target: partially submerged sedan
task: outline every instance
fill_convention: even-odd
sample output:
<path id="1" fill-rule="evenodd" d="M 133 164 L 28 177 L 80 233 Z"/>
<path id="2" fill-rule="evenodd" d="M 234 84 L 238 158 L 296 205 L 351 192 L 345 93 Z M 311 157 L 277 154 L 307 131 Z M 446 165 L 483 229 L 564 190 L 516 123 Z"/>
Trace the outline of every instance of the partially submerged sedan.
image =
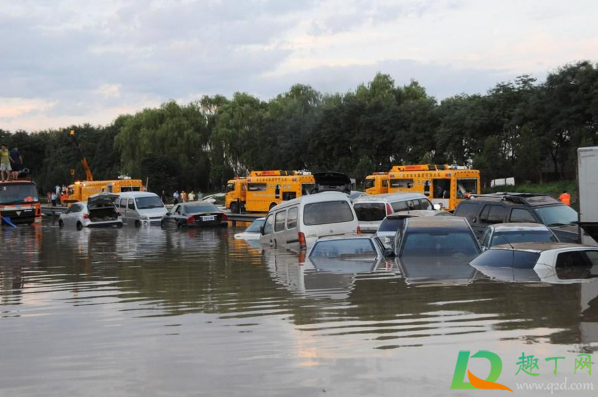
<path id="1" fill-rule="evenodd" d="M 117 211 L 113 201 L 116 196 L 104 194 L 90 196 L 87 202 L 77 202 L 72 204 L 65 213 L 61 214 L 58 222 L 60 227 L 67 225 L 75 226 L 79 231 L 85 227 L 122 227 L 123 223 L 122 219 Z"/>
<path id="2" fill-rule="evenodd" d="M 550 228 L 542 224 L 536 223 L 503 223 L 488 226 L 484 231 L 480 239 L 481 246 L 484 251 L 496 245 L 501 245 L 519 243 L 542 243 L 559 242 L 558 238 Z"/>
<path id="3" fill-rule="evenodd" d="M 470 263 L 476 268 L 487 267 L 529 269 L 534 269 L 541 277 L 548 272 L 552 272 L 557 268 L 592 268 L 596 269 L 598 266 L 598 247 L 592 247 L 569 243 L 517 243 L 513 244 L 496 246 L 486 251 Z"/>
<path id="4" fill-rule="evenodd" d="M 454 257 L 461 261 L 469 262 L 481 252 L 478 242 L 466 218 L 451 216 L 441 217 L 423 217 L 406 219 L 402 228 L 397 232 L 400 237 L 395 242 L 395 254 L 402 258 L 408 258 L 426 261 L 426 258 Z"/>
<path id="5" fill-rule="evenodd" d="M 405 219 L 415 217 L 440 216 L 453 216 L 450 212 L 438 210 L 414 210 L 412 211 L 402 211 L 386 216 L 378 228 L 376 234 L 387 248 L 391 248 L 394 247 L 394 243 L 397 233 L 400 229 Z"/>
<path id="6" fill-rule="evenodd" d="M 177 204 L 161 219 L 161 228 L 174 227 L 178 228 L 189 227 L 224 226 L 228 225 L 227 215 L 211 203 L 200 201 L 194 202 Z"/>
<path id="7" fill-rule="evenodd" d="M 334 258 L 352 260 L 361 260 L 368 259 L 375 260 L 391 254 L 392 250 L 386 250 L 378 237 L 373 235 L 355 234 L 345 234 L 347 235 L 320 237 L 314 244 L 306 256 L 311 259 L 316 258 Z"/>

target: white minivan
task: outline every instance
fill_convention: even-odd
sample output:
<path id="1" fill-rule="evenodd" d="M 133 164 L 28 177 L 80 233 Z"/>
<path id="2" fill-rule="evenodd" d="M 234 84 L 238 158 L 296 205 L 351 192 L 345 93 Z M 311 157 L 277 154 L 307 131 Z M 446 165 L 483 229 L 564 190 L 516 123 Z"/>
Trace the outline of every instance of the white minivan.
<path id="1" fill-rule="evenodd" d="M 270 210 L 262 227 L 260 240 L 262 244 L 274 247 L 284 247 L 298 251 L 304 248 L 309 248 L 320 237 L 358 232 L 358 219 L 347 195 L 339 192 L 325 192 L 317 194 L 305 196 L 281 203 Z"/>
<path id="2" fill-rule="evenodd" d="M 168 211 L 158 195 L 154 193 L 146 192 L 125 192 L 118 195 L 114 202 L 123 220 L 127 224 L 139 227 L 144 224 L 149 225 L 155 225 L 159 226 L 162 218 Z"/>
<path id="3" fill-rule="evenodd" d="M 434 210 L 434 205 L 425 195 L 418 193 L 389 193 L 391 194 L 369 195 L 359 197 L 353 201 L 353 205 L 358 218 L 361 231 L 365 233 L 375 233 L 385 217 L 394 213 L 403 211 L 422 210 Z"/>

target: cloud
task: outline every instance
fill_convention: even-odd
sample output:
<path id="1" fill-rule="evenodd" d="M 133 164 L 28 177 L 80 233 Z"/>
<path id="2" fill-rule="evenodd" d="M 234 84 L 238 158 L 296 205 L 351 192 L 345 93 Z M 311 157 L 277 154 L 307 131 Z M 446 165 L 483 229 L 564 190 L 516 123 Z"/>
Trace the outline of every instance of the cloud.
<path id="1" fill-rule="evenodd" d="M 538 78 L 558 66 L 580 59 L 595 59 L 598 28 L 593 19 L 598 12 L 598 3 L 590 0 L 574 0 L 565 7 L 555 0 L 531 0 L 523 4 L 515 0 L 478 2 L 467 0 L 313 0 L 298 2 L 271 0 L 106 0 L 95 2 L 82 2 L 74 0 L 0 0 L 0 51 L 2 55 L 0 89 L 5 117 L 0 118 L 0 128 L 14 129 L 34 126 L 34 130 L 82 120 L 97 124 L 108 124 L 123 110 L 157 105 L 170 99 L 193 98 L 201 94 L 231 95 L 237 91 L 244 91 L 268 99 L 297 83 L 310 84 L 324 92 L 344 92 L 372 79 L 377 71 L 390 74 L 401 84 L 415 78 L 434 95 L 441 98 L 463 92 L 484 92 L 498 82 L 526 73 L 534 73 Z"/>

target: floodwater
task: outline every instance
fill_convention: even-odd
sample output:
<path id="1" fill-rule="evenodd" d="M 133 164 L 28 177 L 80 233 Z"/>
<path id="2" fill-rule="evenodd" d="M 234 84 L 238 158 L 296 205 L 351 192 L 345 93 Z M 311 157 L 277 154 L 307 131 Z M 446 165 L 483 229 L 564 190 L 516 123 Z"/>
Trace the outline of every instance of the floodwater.
<path id="1" fill-rule="evenodd" d="M 594 354 L 598 349 L 598 283 L 586 280 L 563 285 L 544 282 L 527 274 L 509 274 L 493 279 L 465 265 L 447 270 L 434 264 L 404 275 L 392 260 L 372 267 L 313 266 L 299 265 L 299 257 L 284 251 L 262 251 L 232 237 L 242 228 L 178 231 L 163 231 L 158 228 L 90 230 L 59 229 L 55 223 L 45 220 L 41 226 L 0 229 L 0 396 L 193 396 L 197 395 L 252 396 L 479 395 L 488 391 L 450 390 L 459 350 L 488 350 L 501 356 L 503 367 L 498 382 L 515 389 L 517 382 L 589 382 L 598 391 L 598 369 L 574 368 L 578 354 Z M 516 371 L 521 353 L 537 357 L 537 378 Z M 489 361 L 471 358 L 468 368 L 485 380 L 490 370 Z M 554 362 L 545 358 L 559 356 L 557 376 L 553 374 Z M 522 395 L 546 395 L 547 392 L 514 391 Z"/>

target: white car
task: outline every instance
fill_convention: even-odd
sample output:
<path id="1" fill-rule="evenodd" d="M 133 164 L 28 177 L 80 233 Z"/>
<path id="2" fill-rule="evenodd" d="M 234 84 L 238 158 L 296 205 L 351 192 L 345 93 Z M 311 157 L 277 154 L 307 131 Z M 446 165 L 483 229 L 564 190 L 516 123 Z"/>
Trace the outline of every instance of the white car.
<path id="1" fill-rule="evenodd" d="M 261 236 L 261 228 L 265 222 L 265 217 L 261 217 L 252 222 L 250 226 L 243 232 L 235 234 L 234 237 L 235 239 L 254 240 L 259 240 Z"/>
<path id="2" fill-rule="evenodd" d="M 542 277 L 546 274 L 552 273 L 555 269 L 598 268 L 598 247 L 593 247 L 569 243 L 516 243 L 512 244 L 495 246 L 487 250 L 470 263 L 473 267 L 533 269 Z"/>
<path id="3" fill-rule="evenodd" d="M 85 227 L 123 227 L 123 222 L 110 196 L 102 194 L 90 197 L 87 202 L 77 202 L 71 205 L 69 209 L 60 215 L 58 223 L 60 227 L 69 226 L 75 226 L 79 231 Z"/>

